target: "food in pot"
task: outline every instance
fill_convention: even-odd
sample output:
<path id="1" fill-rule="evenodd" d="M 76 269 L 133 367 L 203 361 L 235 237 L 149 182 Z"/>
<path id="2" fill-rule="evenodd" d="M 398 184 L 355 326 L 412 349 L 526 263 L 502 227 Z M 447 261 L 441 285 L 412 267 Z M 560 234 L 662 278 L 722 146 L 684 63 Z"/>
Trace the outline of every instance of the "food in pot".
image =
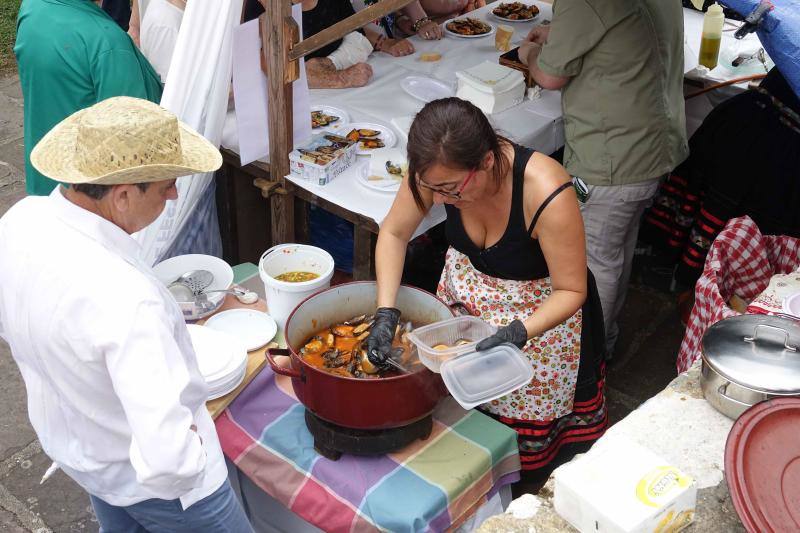
<path id="1" fill-rule="evenodd" d="M 532 5 L 529 6 L 521 2 L 513 2 L 509 3 L 502 3 L 492 10 L 493 14 L 501 18 L 512 20 L 529 20 L 535 17 L 539 12 L 538 6 Z"/>
<path id="2" fill-rule="evenodd" d="M 333 115 L 329 115 L 321 111 L 311 111 L 312 128 L 318 128 L 330 125 L 331 124 L 340 120 L 340 117 Z"/>
<path id="3" fill-rule="evenodd" d="M 453 33 L 469 36 L 486 34 L 491 31 L 491 27 L 484 22 L 474 18 L 466 18 L 453 20 L 446 25 L 447 30 Z"/>
<path id="4" fill-rule="evenodd" d="M 360 315 L 342 323 L 333 325 L 318 332 L 310 338 L 300 350 L 300 355 L 305 362 L 321 370 L 335 375 L 367 379 L 396 376 L 399 372 L 392 368 L 385 370 L 379 369 L 369 361 L 364 344 L 374 320 L 372 316 Z M 402 327 L 398 326 L 394 339 L 391 357 L 403 367 L 411 371 L 422 367 L 414 348 L 405 335 L 413 328 L 409 321 Z"/>
<path id="5" fill-rule="evenodd" d="M 453 345 L 441 344 L 434 345 L 432 348 L 437 351 L 443 351 L 462 346 L 469 344 L 474 341 L 464 339 L 458 339 Z"/>
<path id="6" fill-rule="evenodd" d="M 275 277 L 276 280 L 293 283 L 310 281 L 319 277 L 319 274 L 313 272 L 301 271 L 291 271 L 279 275 Z"/>

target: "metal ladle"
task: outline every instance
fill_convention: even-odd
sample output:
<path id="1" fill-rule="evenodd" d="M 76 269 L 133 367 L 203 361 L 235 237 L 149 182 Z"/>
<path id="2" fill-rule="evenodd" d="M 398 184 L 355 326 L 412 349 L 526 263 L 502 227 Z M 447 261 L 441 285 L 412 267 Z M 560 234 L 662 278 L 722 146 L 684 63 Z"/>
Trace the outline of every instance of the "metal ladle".
<path id="1" fill-rule="evenodd" d="M 195 303 L 202 308 L 207 308 L 210 304 L 206 295 L 213 293 L 218 293 L 233 294 L 241 302 L 247 304 L 252 304 L 258 302 L 258 295 L 254 292 L 236 288 L 205 291 L 195 295 Z"/>
<path id="2" fill-rule="evenodd" d="M 189 289 L 194 296 L 200 293 L 213 282 L 214 276 L 210 271 L 204 270 L 193 270 L 187 272 L 180 276 L 167 287 L 171 287 L 174 285 L 180 285 Z"/>

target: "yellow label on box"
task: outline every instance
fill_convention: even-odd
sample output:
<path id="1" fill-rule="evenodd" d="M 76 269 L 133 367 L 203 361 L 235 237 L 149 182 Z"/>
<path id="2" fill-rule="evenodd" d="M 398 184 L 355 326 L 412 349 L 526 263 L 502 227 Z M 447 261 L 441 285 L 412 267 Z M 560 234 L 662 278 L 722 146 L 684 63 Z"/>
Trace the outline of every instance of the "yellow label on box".
<path id="1" fill-rule="evenodd" d="M 664 503 L 669 500 L 670 494 L 674 489 L 688 487 L 694 481 L 691 477 L 682 474 L 676 467 L 664 466 L 653 470 L 643 477 L 638 483 L 636 489 L 636 493 L 637 499 L 646 505 L 657 508 L 663 506 Z"/>

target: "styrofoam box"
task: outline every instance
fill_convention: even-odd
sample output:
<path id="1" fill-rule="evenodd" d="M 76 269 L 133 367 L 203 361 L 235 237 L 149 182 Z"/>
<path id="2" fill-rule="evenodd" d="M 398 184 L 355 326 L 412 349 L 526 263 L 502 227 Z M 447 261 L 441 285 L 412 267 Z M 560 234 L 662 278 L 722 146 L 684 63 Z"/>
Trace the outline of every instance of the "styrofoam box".
<path id="1" fill-rule="evenodd" d="M 604 446 L 601 441 L 586 454 L 558 468 L 555 472 L 554 506 L 558 514 L 581 532 L 626 533 L 679 531 L 692 522 L 696 503 L 696 482 L 644 447 L 620 436 Z"/>

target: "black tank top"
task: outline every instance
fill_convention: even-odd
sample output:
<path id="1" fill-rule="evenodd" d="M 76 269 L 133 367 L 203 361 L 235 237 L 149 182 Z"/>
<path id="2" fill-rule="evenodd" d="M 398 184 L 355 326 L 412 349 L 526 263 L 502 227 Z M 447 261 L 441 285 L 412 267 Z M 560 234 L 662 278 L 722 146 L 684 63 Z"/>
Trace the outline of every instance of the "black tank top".
<path id="1" fill-rule="evenodd" d="M 530 236 L 543 209 L 561 192 L 572 185 L 568 182 L 559 187 L 544 200 L 532 219 L 530 226 L 526 228 L 523 201 L 524 175 L 526 166 L 534 151 L 514 144 L 512 203 L 506 230 L 497 243 L 486 249 L 478 248 L 465 231 L 459 210 L 452 205 L 444 204 L 447 213 L 446 228 L 446 235 L 450 245 L 460 252 L 468 256 L 474 267 L 484 274 L 498 278 L 514 280 L 531 280 L 544 278 L 549 275 L 546 262 L 538 241 Z"/>

